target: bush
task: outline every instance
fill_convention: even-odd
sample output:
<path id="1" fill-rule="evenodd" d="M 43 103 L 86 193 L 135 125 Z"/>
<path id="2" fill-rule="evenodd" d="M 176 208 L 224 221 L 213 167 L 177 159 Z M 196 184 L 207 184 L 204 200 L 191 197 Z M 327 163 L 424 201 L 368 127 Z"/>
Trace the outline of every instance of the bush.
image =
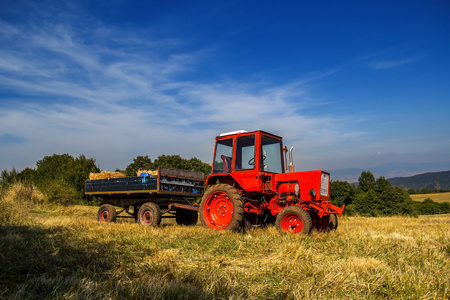
<path id="1" fill-rule="evenodd" d="M 423 215 L 444 214 L 450 213 L 450 203 L 447 202 L 441 203 L 436 202 L 429 198 L 427 198 L 422 202 L 418 201 L 414 201 L 413 204 L 413 209 L 417 211 L 421 214 Z"/>
<path id="2" fill-rule="evenodd" d="M 375 216 L 410 215 L 416 215 L 422 212 L 422 208 L 414 204 L 407 191 L 398 187 L 394 187 L 382 176 L 376 179 L 370 171 L 366 171 L 361 174 L 357 187 L 346 182 L 336 181 L 331 182 L 330 189 L 330 199 L 336 206 L 347 205 L 343 213 L 347 215 Z M 446 210 L 443 207 L 441 211 Z"/>
<path id="3" fill-rule="evenodd" d="M 48 201 L 44 194 L 33 185 L 25 185 L 21 182 L 17 182 L 12 184 L 7 188 L 1 190 L 0 199 L 0 224 L 24 223 L 29 220 L 28 213 L 30 209 L 38 207 L 47 203 Z"/>
<path id="4" fill-rule="evenodd" d="M 48 181 L 40 185 L 42 191 L 47 197 L 49 203 L 53 204 L 57 204 L 65 206 L 76 204 L 81 204 L 81 200 L 76 189 L 70 186 L 60 183 L 54 180 L 52 181 Z"/>

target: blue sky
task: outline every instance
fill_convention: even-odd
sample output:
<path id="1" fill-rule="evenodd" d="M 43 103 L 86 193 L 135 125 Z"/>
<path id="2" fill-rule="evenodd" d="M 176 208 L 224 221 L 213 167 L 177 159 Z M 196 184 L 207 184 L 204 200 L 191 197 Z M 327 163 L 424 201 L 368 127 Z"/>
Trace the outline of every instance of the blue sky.
<path id="1" fill-rule="evenodd" d="M 153 160 L 162 154 L 178 154 L 185 158 L 196 157 L 206 162 L 211 162 L 215 136 L 227 131 L 261 129 L 283 136 L 286 145 L 293 146 L 297 170 L 319 169 L 330 170 L 355 167 L 368 169 L 386 163 L 450 163 L 450 3 L 446 1 L 112 1 L 4 1 L 0 3 L 0 169 L 35 167 L 36 161 L 54 153 L 82 154 L 95 158 L 101 170 L 123 169 L 138 155 L 149 155 Z"/>

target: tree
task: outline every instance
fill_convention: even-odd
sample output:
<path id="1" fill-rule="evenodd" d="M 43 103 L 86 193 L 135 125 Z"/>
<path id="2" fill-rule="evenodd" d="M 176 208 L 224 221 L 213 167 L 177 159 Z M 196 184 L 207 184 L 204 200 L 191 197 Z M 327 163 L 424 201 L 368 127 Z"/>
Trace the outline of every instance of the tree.
<path id="1" fill-rule="evenodd" d="M 384 215 L 391 215 L 398 214 L 399 212 L 400 203 L 402 202 L 402 198 L 396 191 L 393 187 L 389 185 L 379 193 L 379 199 L 380 201 L 378 210 L 379 209 L 382 213 Z"/>
<path id="2" fill-rule="evenodd" d="M 210 174 L 211 172 L 211 165 L 200 160 L 194 157 L 188 160 L 188 164 L 189 170 L 200 172 L 204 173 L 206 176 Z"/>
<path id="3" fill-rule="evenodd" d="M 155 166 L 162 166 L 181 169 L 193 171 L 201 172 L 208 175 L 211 171 L 211 165 L 203 162 L 195 157 L 188 160 L 180 157 L 179 155 L 160 155 L 154 162 Z"/>
<path id="4" fill-rule="evenodd" d="M 156 167 L 161 166 L 173 168 L 186 169 L 187 167 L 187 163 L 185 159 L 181 158 L 181 156 L 179 155 L 160 155 L 154 162 L 154 163 Z"/>
<path id="5" fill-rule="evenodd" d="M 36 165 L 37 181 L 48 180 L 55 180 L 62 179 L 67 172 L 70 162 L 73 161 L 73 157 L 68 154 L 54 154 L 51 156 L 46 156 L 41 160 L 37 160 Z"/>
<path id="6" fill-rule="evenodd" d="M 26 185 L 31 184 L 35 181 L 36 176 L 36 172 L 34 169 L 28 168 L 23 169 L 18 175 L 19 180 Z"/>
<path id="7" fill-rule="evenodd" d="M 76 191 L 79 198 L 87 199 L 84 194 L 84 186 L 85 180 L 89 178 L 89 174 L 99 172 L 100 170 L 95 163 L 95 159 L 91 158 L 87 159 L 84 155 L 80 155 L 80 156 L 74 159 L 69 162 L 68 169 L 66 173 L 63 177 L 63 182 L 69 186 L 73 187 Z"/>
<path id="8" fill-rule="evenodd" d="M 379 207 L 379 200 L 374 190 L 370 188 L 367 192 L 359 191 L 355 194 L 355 198 L 353 202 L 354 205 L 355 203 L 355 210 L 359 213 L 364 216 L 376 216 L 380 214 Z"/>
<path id="9" fill-rule="evenodd" d="M 375 191 L 380 194 L 387 189 L 388 189 L 392 187 L 391 183 L 387 180 L 386 180 L 384 176 L 380 176 L 375 182 Z"/>
<path id="10" fill-rule="evenodd" d="M 54 154 L 51 156 L 46 156 L 41 160 L 36 163 L 36 171 L 33 180 L 41 191 L 46 194 L 50 201 L 62 204 L 70 204 L 82 199 L 86 202 L 89 202 L 89 198 L 84 195 L 84 181 L 89 178 L 89 173 L 94 172 L 100 172 L 99 168 L 95 164 L 95 160 L 92 158 L 87 159 L 84 155 L 80 155 L 77 159 L 68 154 Z"/>
<path id="11" fill-rule="evenodd" d="M 333 204 L 338 205 L 336 206 L 348 205 L 352 203 L 355 192 L 354 188 L 352 185 L 345 181 L 332 181 L 330 184 L 330 200 L 331 200 Z"/>
<path id="12" fill-rule="evenodd" d="M 142 170 L 140 171 L 147 170 L 151 170 L 156 169 L 155 165 L 148 156 L 138 156 L 132 160 L 134 161 L 128 165 L 124 173 L 128 176 L 135 176 L 137 175 L 137 171 Z"/>
<path id="13" fill-rule="evenodd" d="M 369 171 L 363 171 L 360 176 L 358 180 L 359 183 L 358 188 L 364 192 L 368 192 L 370 190 L 374 190 L 375 188 L 375 178 L 373 174 Z"/>
<path id="14" fill-rule="evenodd" d="M 439 203 L 436 202 L 429 198 L 426 198 L 422 203 L 421 214 L 429 215 L 433 214 L 437 214 L 441 213 L 441 211 Z"/>
<path id="15" fill-rule="evenodd" d="M 153 163 L 148 156 L 137 156 L 130 165 L 127 166 L 126 171 L 126 176 L 136 176 L 136 172 L 139 170 L 156 170 L 159 166 L 201 172 L 206 175 L 211 172 L 211 165 L 207 164 L 196 158 L 186 159 L 183 158 L 179 155 L 160 155 Z"/>
<path id="16" fill-rule="evenodd" d="M 17 171 L 16 171 L 14 167 L 13 167 L 11 171 L 3 170 L 1 173 L 0 177 L 1 179 L 0 184 L 0 188 L 4 189 L 8 187 L 19 180 Z"/>

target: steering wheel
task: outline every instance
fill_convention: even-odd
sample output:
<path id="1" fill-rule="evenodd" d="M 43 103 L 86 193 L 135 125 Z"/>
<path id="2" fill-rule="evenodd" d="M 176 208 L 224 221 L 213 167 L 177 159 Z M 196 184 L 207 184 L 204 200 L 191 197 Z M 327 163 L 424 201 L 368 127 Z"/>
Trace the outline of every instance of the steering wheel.
<path id="1" fill-rule="evenodd" d="M 254 165 L 254 159 L 256 158 L 252 157 L 254 158 L 251 158 L 248 162 L 249 165 Z M 267 158 L 266 157 L 264 154 L 262 157 L 263 161 Z"/>

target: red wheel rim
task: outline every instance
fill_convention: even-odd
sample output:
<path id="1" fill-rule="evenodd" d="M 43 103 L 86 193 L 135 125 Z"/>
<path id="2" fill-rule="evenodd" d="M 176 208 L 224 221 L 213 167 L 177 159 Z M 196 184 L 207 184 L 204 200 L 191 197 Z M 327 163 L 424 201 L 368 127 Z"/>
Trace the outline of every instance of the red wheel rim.
<path id="1" fill-rule="evenodd" d="M 218 191 L 211 194 L 207 199 L 203 207 L 203 211 L 204 219 L 207 225 L 212 228 L 217 230 L 221 230 L 226 228 L 230 223 L 232 219 L 233 215 L 233 204 L 231 200 L 225 192 Z"/>
<path id="2" fill-rule="evenodd" d="M 108 221 L 110 217 L 109 213 L 107 209 L 103 209 L 100 213 L 100 221 L 105 222 L 107 222 Z"/>
<path id="3" fill-rule="evenodd" d="M 147 225 L 151 224 L 153 219 L 153 215 L 151 210 L 146 210 L 142 213 L 141 218 L 141 224 L 146 225 Z"/>
<path id="4" fill-rule="evenodd" d="M 303 223 L 300 217 L 295 214 L 291 213 L 283 217 L 281 221 L 281 228 L 285 231 L 293 233 L 299 233 L 302 231 L 303 227 Z"/>

